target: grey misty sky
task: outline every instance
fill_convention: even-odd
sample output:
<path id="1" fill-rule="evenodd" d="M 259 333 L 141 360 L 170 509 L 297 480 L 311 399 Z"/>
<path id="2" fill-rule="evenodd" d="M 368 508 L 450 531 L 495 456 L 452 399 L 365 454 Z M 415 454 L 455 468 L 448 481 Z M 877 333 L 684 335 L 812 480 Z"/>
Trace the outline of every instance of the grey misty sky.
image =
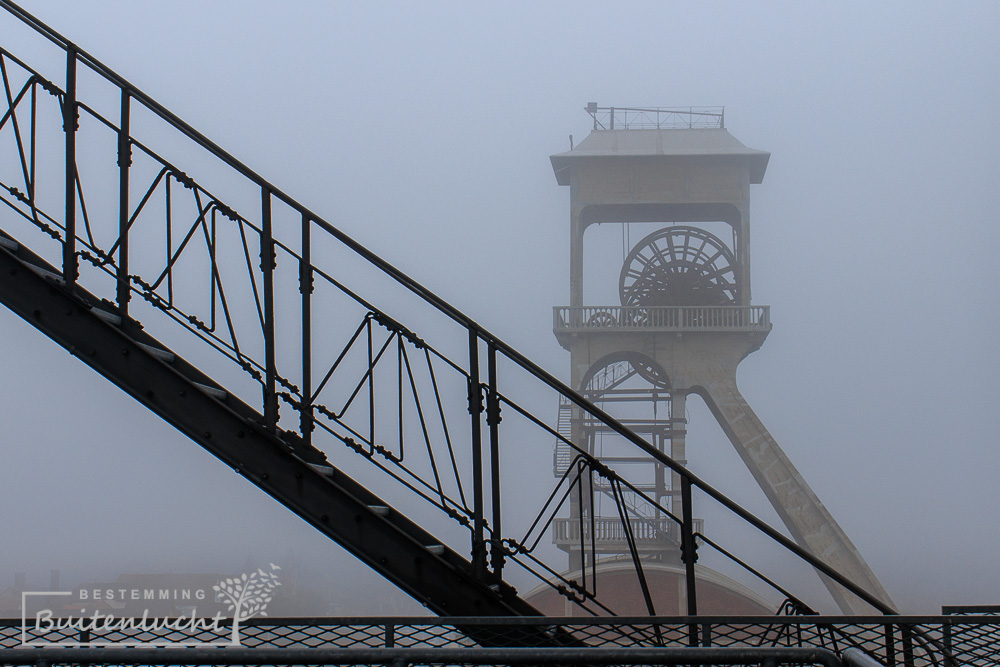
<path id="1" fill-rule="evenodd" d="M 916 3 L 449 3 L 23 1 L 24 6 L 295 197 L 469 314 L 562 378 L 569 362 L 551 334 L 551 308 L 568 300 L 568 191 L 556 185 L 547 158 L 587 135 L 586 101 L 619 106 L 726 105 L 727 128 L 746 145 L 773 153 L 766 177 L 750 194 L 754 302 L 771 305 L 775 328 L 765 345 L 743 363 L 739 380 L 748 400 L 906 612 L 934 612 L 942 604 L 1000 602 L 997 435 L 998 310 L 996 173 L 1000 6 L 990 2 Z M 347 611 L 391 611 L 388 587 L 245 482 L 4 310 L 0 328 L 7 352 L 0 395 L 6 462 L 0 498 L 6 507 L 0 578 L 27 571 L 38 580 L 52 567 L 81 578 L 109 576 L 123 570 L 238 568 L 246 553 L 306 552 L 336 573 Z M 704 409 L 691 406 L 690 466 L 753 509 L 768 514 L 763 498 Z M 606 251 L 613 271 L 622 251 L 617 240 Z M 12 35 L 11 19 L 0 16 L 0 34 Z M 544 468 L 551 456 L 546 442 L 537 455 Z"/>

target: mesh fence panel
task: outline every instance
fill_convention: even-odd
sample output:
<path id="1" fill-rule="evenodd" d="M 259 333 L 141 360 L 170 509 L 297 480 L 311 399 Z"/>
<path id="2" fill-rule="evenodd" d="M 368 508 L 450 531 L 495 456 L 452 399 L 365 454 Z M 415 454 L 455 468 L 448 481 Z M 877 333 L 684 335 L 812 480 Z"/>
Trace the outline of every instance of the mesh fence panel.
<path id="1" fill-rule="evenodd" d="M 241 644 L 247 648 L 440 648 L 515 647 L 554 645 L 586 647 L 700 647 L 757 648 L 794 647 L 823 648 L 839 654 L 846 648 L 857 647 L 885 665 L 907 667 L 970 665 L 974 667 L 1000 666 L 1000 616 L 970 616 L 902 617 L 819 617 L 815 616 L 648 618 L 472 618 L 454 619 L 372 618 L 252 619 L 240 625 Z M 171 628 L 118 630 L 106 633 L 66 629 L 45 633 L 44 642 L 68 644 L 140 642 L 191 645 L 223 644 L 231 640 L 231 626 L 222 623 L 216 630 L 178 631 Z M 0 648 L 16 648 L 43 636 L 31 627 L 23 629 L 21 619 L 0 620 Z"/>

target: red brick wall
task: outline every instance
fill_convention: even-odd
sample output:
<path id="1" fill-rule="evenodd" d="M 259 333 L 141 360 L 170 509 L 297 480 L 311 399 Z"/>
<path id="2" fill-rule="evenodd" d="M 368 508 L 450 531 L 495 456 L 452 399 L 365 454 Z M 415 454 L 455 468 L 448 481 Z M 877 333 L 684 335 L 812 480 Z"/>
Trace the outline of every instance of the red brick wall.
<path id="1" fill-rule="evenodd" d="M 642 616 L 648 613 L 636 573 L 630 569 L 624 569 L 598 572 L 596 591 L 598 599 L 620 616 Z M 767 607 L 735 590 L 717 583 L 697 578 L 697 602 L 699 615 L 772 615 L 776 609 Z M 686 599 L 683 595 L 684 587 L 684 574 L 663 569 L 647 568 L 645 574 L 657 615 L 687 615 Z M 547 588 L 527 597 L 527 601 L 547 616 L 585 615 L 581 610 L 552 588 Z"/>

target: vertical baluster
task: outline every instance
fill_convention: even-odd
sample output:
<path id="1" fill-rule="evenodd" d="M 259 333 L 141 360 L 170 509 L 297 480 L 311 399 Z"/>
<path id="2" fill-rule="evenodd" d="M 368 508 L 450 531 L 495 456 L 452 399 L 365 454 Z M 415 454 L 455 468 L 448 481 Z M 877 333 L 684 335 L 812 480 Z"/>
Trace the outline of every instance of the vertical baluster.
<path id="1" fill-rule="evenodd" d="M 72 286 L 76 281 L 78 274 L 76 251 L 76 133 L 78 127 L 78 115 L 76 95 L 76 77 L 77 52 L 73 44 L 66 47 L 67 59 L 66 86 L 62 108 L 65 137 L 65 236 L 63 244 L 63 276 L 67 286 Z"/>
<path id="2" fill-rule="evenodd" d="M 367 381 L 369 400 L 369 440 L 370 450 L 374 453 L 375 437 L 375 426 L 376 420 L 375 413 L 374 368 L 373 337 L 373 328 L 371 315 L 366 320 L 367 352 Z"/>
<path id="3" fill-rule="evenodd" d="M 127 317 L 130 298 L 129 279 L 129 222 L 130 216 L 129 193 L 129 178 L 131 162 L 130 117 L 130 93 L 122 88 L 118 150 L 119 182 L 119 251 L 117 271 L 117 304 L 122 318 Z"/>
<path id="4" fill-rule="evenodd" d="M 488 345 L 488 382 L 489 388 L 487 418 L 490 436 L 492 511 L 492 535 L 490 560 L 493 573 L 498 579 L 502 578 L 502 572 L 504 564 L 504 557 L 502 552 L 500 467 L 499 448 L 499 424 L 501 420 L 501 407 L 497 391 L 497 383 L 496 348 L 491 341 Z"/>
<path id="5" fill-rule="evenodd" d="M 900 626 L 903 652 L 903 663 L 905 667 L 914 667 L 915 663 L 915 656 L 913 638 L 913 627 L 907 623 Z"/>
<path id="6" fill-rule="evenodd" d="M 313 269 L 311 265 L 311 222 L 307 215 L 302 213 L 301 234 L 300 291 L 302 298 L 302 323 L 301 327 L 302 343 L 302 391 L 301 396 L 302 404 L 300 408 L 300 433 L 306 445 L 311 445 L 311 434 L 313 430 L 311 336 L 311 297 L 314 290 L 313 283 Z"/>
<path id="7" fill-rule="evenodd" d="M 681 480 L 682 502 L 682 557 L 685 566 L 687 597 L 687 612 L 689 616 L 697 616 L 696 582 L 695 573 L 695 563 L 697 559 L 694 532 L 694 524 L 692 506 L 691 480 L 685 475 Z"/>
<path id="8" fill-rule="evenodd" d="M 483 409 L 480 382 L 478 335 L 476 331 L 469 329 L 469 370 L 468 407 L 471 417 L 471 431 L 474 508 L 472 546 L 472 561 L 474 573 L 482 579 L 486 577 L 486 555 L 484 549 L 484 514 L 481 415 Z"/>
<path id="9" fill-rule="evenodd" d="M 169 172 L 164 179 L 165 187 L 165 242 L 166 248 L 165 265 L 167 268 L 167 305 L 173 306 L 173 268 L 172 257 L 173 253 L 172 238 L 172 191 L 171 186 L 172 176 Z"/>
<path id="10" fill-rule="evenodd" d="M 261 197 L 262 205 L 262 230 L 260 243 L 261 265 L 263 276 L 265 364 L 265 384 L 263 392 L 265 427 L 272 432 L 276 432 L 278 417 L 278 407 L 276 389 L 275 344 L 273 275 L 275 264 L 271 209 L 271 193 L 268 188 L 262 187 Z"/>
<path id="11" fill-rule="evenodd" d="M 947 619 L 942 625 L 941 632 L 942 637 L 943 661 L 944 667 L 957 667 L 958 664 L 954 657 L 953 650 L 952 626 L 951 619 Z"/>
<path id="12" fill-rule="evenodd" d="M 31 110 L 30 133 L 30 177 L 28 187 L 28 194 L 31 205 L 33 219 L 37 222 L 37 212 L 36 207 L 37 203 L 35 195 L 36 187 L 36 167 L 37 125 L 38 121 L 37 110 L 37 85 L 31 86 Z"/>
<path id="13" fill-rule="evenodd" d="M 884 639 L 885 649 L 885 664 L 889 667 L 896 667 L 895 634 L 895 626 L 892 624 L 884 624 L 884 629 L 885 641 Z"/>

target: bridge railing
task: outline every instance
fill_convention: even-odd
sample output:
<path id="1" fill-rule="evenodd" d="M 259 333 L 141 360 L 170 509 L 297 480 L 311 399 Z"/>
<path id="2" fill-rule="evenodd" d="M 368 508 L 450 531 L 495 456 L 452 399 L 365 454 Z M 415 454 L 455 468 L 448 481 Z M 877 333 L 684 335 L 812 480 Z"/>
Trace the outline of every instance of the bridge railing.
<path id="1" fill-rule="evenodd" d="M 0 0 L 0 6 L 57 48 L 59 64 L 38 71 L 8 51 L 0 48 L 0 66 L 7 107 L 0 118 L 0 201 L 8 207 L 1 228 L 50 262 L 65 289 L 83 288 L 100 298 L 125 327 L 141 328 L 214 378 L 222 388 L 260 410 L 261 427 L 279 438 L 312 447 L 444 536 L 458 553 L 470 553 L 472 570 L 484 582 L 504 581 L 511 563 L 523 568 L 517 576 L 543 579 L 591 612 L 609 613 L 596 597 L 597 555 L 589 549 L 589 574 L 581 581 L 567 580 L 552 559 L 555 548 L 543 541 L 553 520 L 565 514 L 581 492 L 593 493 L 596 478 L 609 488 L 624 531 L 631 528 L 625 494 L 643 495 L 625 474 L 599 462 L 582 443 L 571 442 L 528 406 L 541 405 L 546 415 L 561 396 L 647 456 L 680 474 L 683 512 L 646 498 L 646 504 L 678 524 L 687 572 L 689 613 L 697 613 L 695 566 L 698 546 L 707 547 L 786 598 L 794 597 L 766 573 L 737 559 L 716 540 L 699 535 L 691 514 L 693 493 L 712 503 L 885 613 L 891 609 L 672 459 L 446 301 L 292 198 L 90 55 L 8 0 Z M 556 437 L 573 450 L 575 460 L 553 489 L 526 479 L 548 477 L 545 467 L 530 464 L 539 444 Z M 640 553 L 631 550 L 636 576 L 646 591 Z M 744 316 L 759 324 L 763 310 L 751 310 Z M 651 615 L 656 610 L 647 590 L 646 603 Z"/>

